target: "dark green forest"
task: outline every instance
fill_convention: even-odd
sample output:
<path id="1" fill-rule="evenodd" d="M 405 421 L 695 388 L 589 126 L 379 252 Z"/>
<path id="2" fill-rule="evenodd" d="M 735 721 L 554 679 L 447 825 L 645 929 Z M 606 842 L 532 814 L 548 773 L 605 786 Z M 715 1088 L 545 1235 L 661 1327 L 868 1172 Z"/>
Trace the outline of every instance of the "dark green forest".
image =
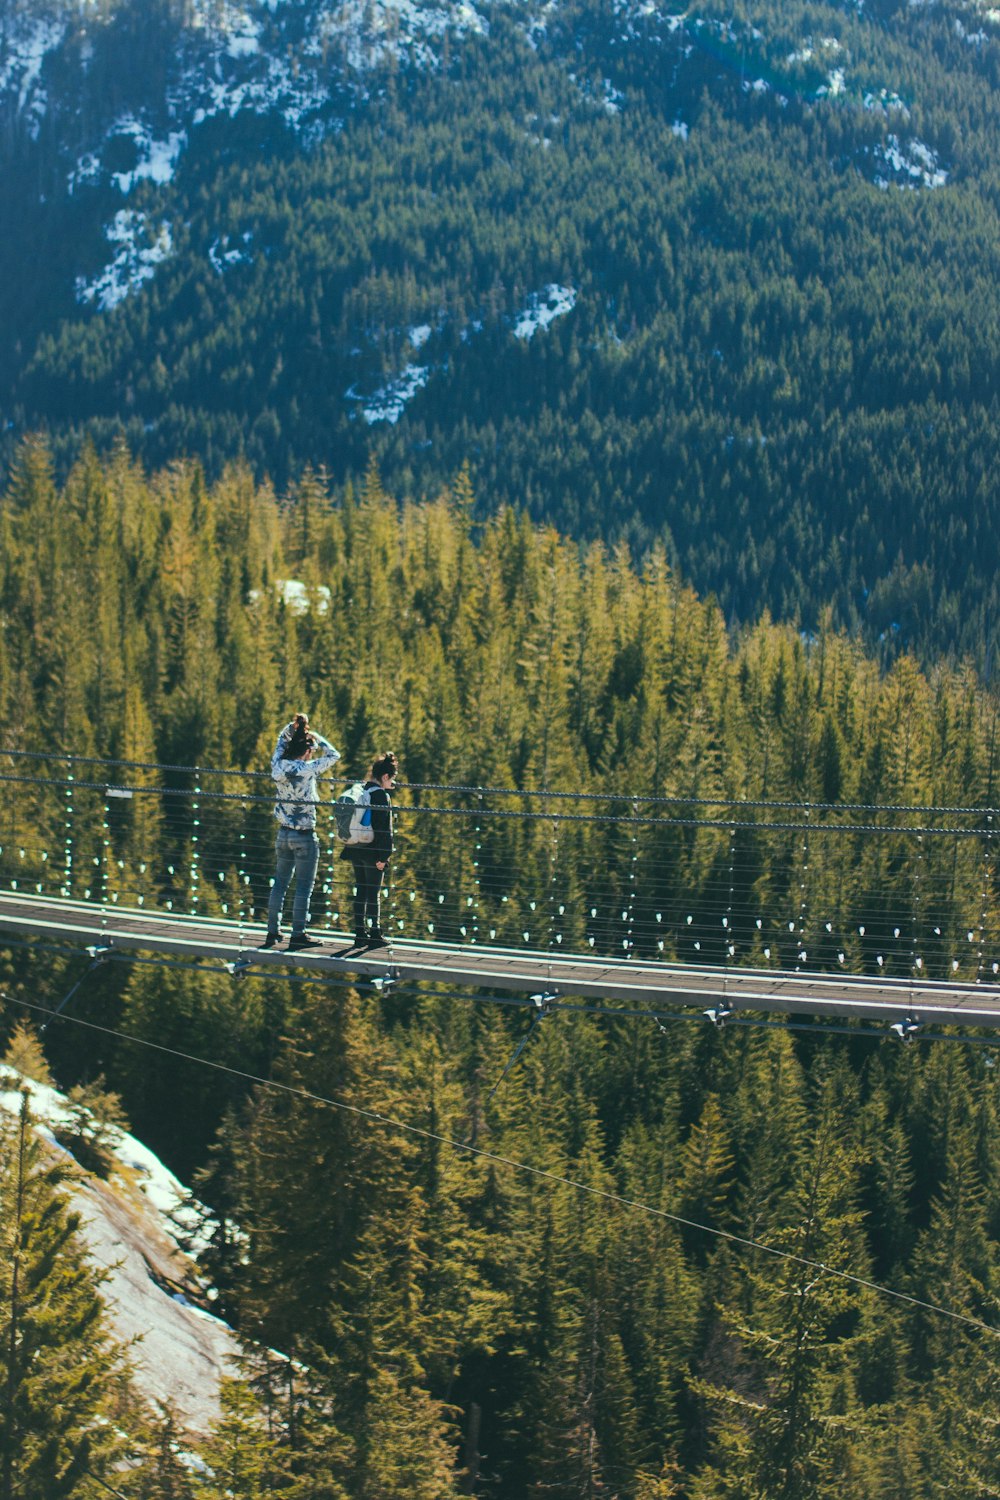
<path id="1" fill-rule="evenodd" d="M 753 622 L 763 609 L 815 633 L 824 609 L 883 654 L 968 655 L 991 677 L 997 628 L 998 244 L 998 34 L 991 14 L 972 4 L 708 6 L 676 16 L 575 0 L 537 16 L 531 7 L 484 7 L 481 28 L 439 38 L 433 66 L 380 55 L 375 11 L 362 35 L 374 59 L 361 77 L 332 43 L 320 65 L 306 47 L 322 6 L 263 9 L 266 43 L 321 79 L 325 102 L 299 130 L 265 108 L 188 117 L 185 90 L 210 61 L 184 6 L 114 6 L 104 24 L 74 22 L 45 64 L 48 109 L 32 132 L 8 95 L 1 153 L 0 388 L 7 465 L 25 432 L 47 429 L 62 476 L 88 436 L 106 453 L 119 435 L 149 464 L 198 455 L 211 479 L 238 457 L 283 491 L 310 468 L 359 484 L 372 454 L 393 491 L 419 500 L 469 465 L 481 520 L 508 504 L 581 540 L 626 541 L 637 563 L 654 543 L 703 597 L 714 592 L 730 625 Z M 105 231 L 119 213 L 141 217 L 150 240 L 167 224 L 172 252 L 113 308 L 78 299 L 115 254 Z M 135 169 L 138 149 L 123 120 L 142 119 L 159 139 L 184 129 L 186 143 L 168 182 L 141 179 L 125 194 L 111 175 Z M 516 336 L 517 319 L 549 285 L 572 290 L 573 306 L 529 338 Z M 391 422 L 362 415 L 414 365 L 428 373 Z M 73 179 L 88 150 L 101 166 Z M 212 64 L 236 88 L 235 62 Z"/>
<path id="2" fill-rule="evenodd" d="M 501 1088 L 491 1091 L 527 1017 L 434 987 L 394 994 L 118 963 L 97 971 L 43 1044 L 59 1085 L 115 1090 L 135 1130 L 187 1178 L 212 1215 L 203 1269 L 246 1349 L 199 1473 L 179 1464 L 167 1418 L 137 1413 L 124 1365 L 102 1328 L 51 1165 L 18 1125 L 5 1126 L 0 1149 L 0 1232 L 55 1315 L 48 1322 L 0 1275 L 0 1326 L 24 1338 L 0 1342 L 0 1404 L 17 1493 L 97 1500 L 109 1483 L 128 1496 L 388 1500 L 477 1494 L 503 1500 L 759 1500 L 851 1497 L 976 1500 L 999 1493 L 1000 1166 L 995 1051 L 965 1039 L 897 1043 L 859 1025 L 843 1035 L 569 1014 L 547 1017 Z M 361 483 L 332 491 L 311 474 L 279 496 L 240 465 L 211 483 L 193 461 L 148 474 L 121 448 L 106 462 L 88 450 L 61 484 L 44 443 L 21 449 L 0 513 L 0 700 L 7 750 L 32 751 L 29 774 L 64 776 L 63 753 L 132 761 L 137 785 L 153 763 L 260 769 L 289 710 L 300 707 L 344 750 L 347 774 L 384 742 L 396 747 L 408 782 L 578 788 L 724 797 L 992 808 L 997 706 L 971 665 L 925 670 L 903 655 L 886 671 L 826 614 L 815 639 L 765 616 L 732 637 L 717 601 L 700 601 L 659 550 L 637 571 L 626 546 L 579 545 L 505 507 L 483 522 L 468 475 L 426 502 L 400 502 L 372 464 Z M 0 951 L 2 1041 L 45 1067 L 26 1033 L 82 973 L 80 956 L 8 945 Z M 134 889 L 140 851 L 157 879 L 172 856 L 169 818 L 138 799 L 107 837 L 123 895 Z M 3 842 L 37 852 L 51 806 L 43 780 L 3 792 Z M 450 895 L 469 873 L 449 832 L 401 846 L 399 881 L 436 856 Z M 560 876 L 568 896 L 615 854 L 611 834 L 563 848 Z M 953 876 L 995 931 L 995 870 L 980 855 Z M 820 875 L 830 897 L 851 885 L 857 847 L 836 840 Z M 684 870 L 700 900 L 721 834 L 709 832 Z M 903 903 L 910 869 L 891 844 L 879 882 Z M 70 1402 L 60 1316 L 83 1330 Z M 38 1452 L 67 1454 L 61 1490 L 37 1481 Z M 518 901 L 538 878 L 530 843 L 511 882 Z M 289 609 L 284 579 L 311 590 L 306 611 Z M 37 1348 L 34 1385 L 9 1352 Z"/>

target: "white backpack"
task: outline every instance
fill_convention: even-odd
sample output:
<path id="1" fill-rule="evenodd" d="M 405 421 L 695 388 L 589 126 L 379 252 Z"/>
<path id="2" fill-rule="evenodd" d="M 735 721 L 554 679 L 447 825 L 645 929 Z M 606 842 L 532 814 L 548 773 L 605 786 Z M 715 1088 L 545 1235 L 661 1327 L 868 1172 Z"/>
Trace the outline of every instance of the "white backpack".
<path id="1" fill-rule="evenodd" d="M 371 823 L 370 791 L 362 781 L 356 781 L 334 800 L 335 833 L 338 839 L 348 845 L 362 845 L 372 843 L 374 835 Z"/>

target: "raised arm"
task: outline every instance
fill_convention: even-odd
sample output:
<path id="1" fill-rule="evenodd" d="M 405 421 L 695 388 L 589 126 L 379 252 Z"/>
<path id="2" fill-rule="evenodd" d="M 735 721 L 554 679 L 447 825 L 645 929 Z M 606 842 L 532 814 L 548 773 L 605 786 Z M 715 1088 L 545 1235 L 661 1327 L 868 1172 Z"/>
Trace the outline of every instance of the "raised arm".
<path id="1" fill-rule="evenodd" d="M 295 721 L 290 721 L 280 732 L 271 760 L 272 771 L 280 761 L 284 759 L 284 753 L 291 738 L 295 727 Z"/>
<path id="2" fill-rule="evenodd" d="M 340 752 L 323 736 L 312 730 L 313 735 L 320 753 L 314 751 L 310 764 L 314 771 L 319 774 L 331 768 L 340 758 Z"/>

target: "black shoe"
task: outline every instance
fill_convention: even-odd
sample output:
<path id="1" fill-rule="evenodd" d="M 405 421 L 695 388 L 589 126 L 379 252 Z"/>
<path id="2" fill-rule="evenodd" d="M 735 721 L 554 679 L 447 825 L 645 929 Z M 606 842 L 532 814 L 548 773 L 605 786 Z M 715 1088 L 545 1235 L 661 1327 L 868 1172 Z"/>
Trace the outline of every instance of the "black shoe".
<path id="1" fill-rule="evenodd" d="M 369 943 L 369 934 L 367 930 L 358 928 L 355 933 L 354 943 L 356 947 L 361 948 L 367 947 Z"/>
<path id="2" fill-rule="evenodd" d="M 385 942 L 384 936 L 380 928 L 372 928 L 367 939 L 367 946 L 372 947 L 377 947 L 384 946 Z"/>
<path id="3" fill-rule="evenodd" d="M 272 949 L 281 939 L 281 934 L 268 932 L 263 943 L 259 946 L 264 949 Z"/>
<path id="4" fill-rule="evenodd" d="M 310 937 L 304 934 L 293 934 L 289 940 L 286 951 L 291 952 L 324 947 L 323 941 Z"/>

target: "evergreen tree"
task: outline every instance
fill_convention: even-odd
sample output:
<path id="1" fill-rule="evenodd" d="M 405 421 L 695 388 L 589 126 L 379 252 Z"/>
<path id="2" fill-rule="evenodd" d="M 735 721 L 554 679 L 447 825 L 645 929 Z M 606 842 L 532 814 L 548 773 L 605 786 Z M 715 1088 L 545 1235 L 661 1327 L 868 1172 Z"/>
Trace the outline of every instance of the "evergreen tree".
<path id="1" fill-rule="evenodd" d="M 764 1269 L 760 1252 L 750 1254 L 740 1296 L 741 1310 L 731 1307 L 727 1317 L 747 1359 L 745 1383 L 726 1387 L 697 1381 L 696 1389 L 718 1412 L 717 1459 L 700 1472 L 692 1491 L 699 1498 L 764 1496 L 794 1500 L 835 1494 L 841 1484 L 845 1451 L 836 1414 L 852 1409 L 851 1358 L 856 1341 L 851 1335 L 865 1296 L 845 1280 L 830 1276 L 829 1269 L 864 1275 L 866 1268 L 855 1200 L 857 1156 L 828 1084 L 824 1090 L 815 1138 L 799 1145 L 794 1155 L 794 1175 L 779 1212 L 785 1226 L 779 1246 L 808 1263 L 788 1260 Z M 768 1242 L 775 1245 L 779 1225 L 773 1224 Z"/>
<path id="2" fill-rule="evenodd" d="M 270 1496 L 294 1493 L 294 1480 L 284 1435 L 270 1423 L 249 1379 L 224 1380 L 220 1394 L 222 1414 L 208 1441 L 202 1446 L 201 1455 L 211 1474 L 203 1490 L 209 1500 L 222 1500 L 238 1495 L 243 1500 L 266 1500 Z"/>
<path id="3" fill-rule="evenodd" d="M 81 1240 L 79 1216 L 68 1208 L 64 1170 L 52 1164 L 34 1131 L 25 1090 L 16 1120 L 0 1114 L 0 1421 L 0 1495 L 5 1500 L 64 1500 L 93 1495 L 95 1485 L 110 1484 L 123 1453 L 122 1436 L 108 1419 L 116 1385 L 127 1378 L 122 1349 L 110 1337 L 99 1289 L 101 1277 L 88 1266 Z"/>
<path id="4" fill-rule="evenodd" d="M 141 1500 L 194 1500 L 195 1489 L 189 1470 L 177 1454 L 184 1438 L 170 1409 L 161 1412 L 158 1418 L 150 1421 L 147 1432 L 142 1433 L 130 1456 L 128 1480 L 129 1490 Z"/>

